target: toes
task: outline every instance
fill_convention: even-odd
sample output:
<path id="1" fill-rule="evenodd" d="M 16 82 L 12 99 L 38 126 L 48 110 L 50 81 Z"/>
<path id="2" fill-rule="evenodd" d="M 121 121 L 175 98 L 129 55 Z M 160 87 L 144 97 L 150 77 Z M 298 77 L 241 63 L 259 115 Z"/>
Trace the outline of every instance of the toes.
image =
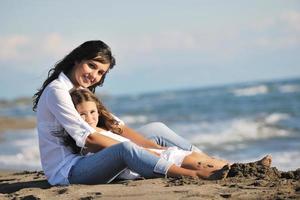
<path id="1" fill-rule="evenodd" d="M 270 167 L 272 162 L 272 156 L 270 155 L 268 155 L 264 157 L 257 163 L 266 167 Z"/>

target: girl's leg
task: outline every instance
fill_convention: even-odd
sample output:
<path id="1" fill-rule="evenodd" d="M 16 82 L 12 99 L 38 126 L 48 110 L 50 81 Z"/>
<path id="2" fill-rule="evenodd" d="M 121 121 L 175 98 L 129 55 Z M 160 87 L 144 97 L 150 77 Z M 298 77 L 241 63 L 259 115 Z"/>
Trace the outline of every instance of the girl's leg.
<path id="1" fill-rule="evenodd" d="M 144 149 L 155 155 L 157 155 L 174 163 L 173 167 L 172 165 L 168 171 L 168 175 L 174 176 L 178 175 L 183 176 L 183 175 L 187 176 L 198 177 L 204 179 L 216 180 L 225 178 L 227 175 L 230 169 L 230 165 L 225 162 L 220 160 L 220 167 L 213 167 L 209 165 L 211 167 L 199 167 L 199 161 L 207 162 L 211 163 L 213 162 L 209 159 L 213 159 L 207 155 L 203 153 L 189 152 L 188 156 L 183 154 L 187 154 L 182 150 L 180 150 L 175 148 L 173 149 L 169 149 L 161 153 L 161 155 L 158 153 L 150 149 Z M 182 157 L 183 161 L 179 161 L 182 159 L 179 157 Z"/>
<path id="2" fill-rule="evenodd" d="M 198 148 L 191 144 L 190 142 L 178 135 L 164 124 L 160 122 L 154 122 L 146 125 L 138 129 L 137 131 L 147 138 L 153 140 L 158 144 L 165 147 L 176 146 L 183 150 L 201 152 Z"/>
<path id="3" fill-rule="evenodd" d="M 210 176 L 210 174 L 216 174 L 216 172 L 221 171 L 219 170 L 224 171 L 224 167 L 227 168 L 226 166 L 230 166 L 229 162 L 220 159 L 216 159 L 207 155 L 203 153 L 199 153 L 193 152 L 193 153 L 185 157 L 182 163 L 181 167 L 187 169 L 198 170 L 202 175 L 206 176 Z M 269 167 L 271 166 L 272 158 L 270 155 L 268 155 L 259 160 L 254 162 L 249 162 L 251 163 L 264 166 L 265 167 Z"/>
<path id="4" fill-rule="evenodd" d="M 229 162 L 211 157 L 204 153 L 203 153 L 194 152 L 189 155 L 185 157 L 182 163 L 181 167 L 189 169 L 197 170 L 201 170 L 205 172 L 210 173 L 214 172 L 214 171 L 222 169 L 225 165 L 229 164 Z"/>

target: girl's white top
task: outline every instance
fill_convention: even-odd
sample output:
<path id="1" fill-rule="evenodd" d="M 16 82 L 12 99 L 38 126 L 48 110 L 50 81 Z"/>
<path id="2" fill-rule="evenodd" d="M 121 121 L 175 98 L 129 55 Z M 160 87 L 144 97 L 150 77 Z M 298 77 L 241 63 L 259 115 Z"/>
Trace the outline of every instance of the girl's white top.
<path id="1" fill-rule="evenodd" d="M 54 133 L 65 129 L 76 142 L 77 146 L 84 147 L 85 141 L 88 135 L 95 132 L 95 129 L 93 128 L 80 117 L 74 106 L 69 93 L 74 87 L 72 83 L 64 73 L 61 73 L 58 78 L 51 82 L 44 90 L 39 100 L 37 107 L 37 124 L 39 143 L 41 162 L 43 170 L 50 184 L 54 185 L 58 184 L 63 185 L 69 184 L 68 175 L 71 168 L 82 156 L 73 154 L 70 150 L 61 143 L 61 139 L 55 136 Z"/>

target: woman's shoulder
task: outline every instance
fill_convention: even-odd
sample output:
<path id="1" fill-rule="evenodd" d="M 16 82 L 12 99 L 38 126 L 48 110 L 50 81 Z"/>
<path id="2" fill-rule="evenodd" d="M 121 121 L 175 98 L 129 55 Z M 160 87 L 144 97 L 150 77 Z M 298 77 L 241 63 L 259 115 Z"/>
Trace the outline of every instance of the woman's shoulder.
<path id="1" fill-rule="evenodd" d="M 68 88 L 64 87 L 64 85 L 60 83 L 56 78 L 55 80 L 54 80 L 46 86 L 41 96 L 40 102 L 41 101 L 46 100 L 49 102 L 56 102 L 57 99 L 59 99 L 65 103 L 67 98 L 71 98 L 69 94 L 69 92 Z M 55 101 L 52 100 L 56 99 L 55 100 Z"/>
<path id="2" fill-rule="evenodd" d="M 56 79 L 52 81 L 47 87 L 49 87 L 51 89 L 59 88 L 63 88 L 63 84 L 58 80 L 60 79 Z"/>
<path id="3" fill-rule="evenodd" d="M 48 93 L 54 92 L 58 90 L 63 90 L 68 91 L 68 88 L 64 87 L 64 85 L 57 79 L 54 80 L 46 86 L 46 87 L 44 91 Z"/>

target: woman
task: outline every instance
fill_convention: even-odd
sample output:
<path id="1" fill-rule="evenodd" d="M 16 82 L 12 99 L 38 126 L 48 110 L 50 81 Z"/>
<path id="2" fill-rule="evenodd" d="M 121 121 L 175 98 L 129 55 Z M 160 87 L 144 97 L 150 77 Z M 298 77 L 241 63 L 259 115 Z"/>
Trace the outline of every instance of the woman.
<path id="1" fill-rule="evenodd" d="M 147 178 L 165 175 L 172 176 L 186 175 L 196 177 L 202 176 L 197 172 L 180 168 L 171 163 L 152 154 L 139 146 L 149 148 L 162 148 L 159 144 L 163 146 L 177 146 L 182 149 L 190 150 L 193 146 L 180 137 L 175 135 L 167 128 L 163 125 L 151 124 L 140 131 L 155 140 L 158 144 L 147 139 L 133 131 L 127 131 L 125 136 L 139 145 L 128 142 L 117 144 L 110 138 L 102 135 L 96 134 L 96 130 L 84 121 L 77 112 L 72 102 L 69 92 L 75 88 L 87 88 L 94 92 L 96 87 L 102 85 L 108 72 L 115 64 L 115 60 L 109 47 L 103 41 L 87 41 L 73 50 L 64 58 L 56 64 L 54 68 L 50 69 L 48 76 L 42 86 L 34 96 L 33 106 L 33 110 L 37 111 L 37 125 L 42 166 L 49 183 L 53 185 L 57 184 L 82 183 L 88 184 L 109 182 L 117 173 L 127 167 Z M 84 157 L 72 153 L 68 148 L 61 144 L 59 139 L 51 133 L 60 131 L 64 128 L 76 142 L 76 146 L 83 147 L 103 149 L 92 156 Z M 153 131 L 156 135 L 148 133 Z"/>

